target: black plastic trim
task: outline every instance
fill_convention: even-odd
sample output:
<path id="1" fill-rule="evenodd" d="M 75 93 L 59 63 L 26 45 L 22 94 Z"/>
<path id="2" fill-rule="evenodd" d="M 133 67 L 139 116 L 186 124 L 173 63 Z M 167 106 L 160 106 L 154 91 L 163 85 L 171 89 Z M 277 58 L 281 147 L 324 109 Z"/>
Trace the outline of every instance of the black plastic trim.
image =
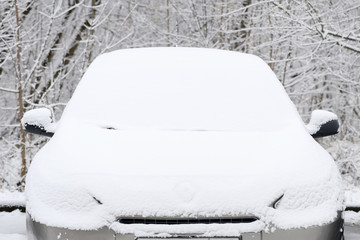
<path id="1" fill-rule="evenodd" d="M 172 219 L 158 218 L 122 218 L 118 220 L 120 223 L 125 224 L 162 224 L 169 225 L 190 224 L 216 224 L 237 223 L 251 223 L 256 221 L 259 219 L 252 217 L 246 217 L 244 218 L 207 218 L 203 219 L 187 218 Z"/>
<path id="2" fill-rule="evenodd" d="M 42 127 L 36 125 L 28 124 L 24 124 L 25 130 L 26 132 L 39 135 L 50 137 L 51 137 L 55 134 L 53 132 L 49 132 L 47 131 Z"/>
<path id="3" fill-rule="evenodd" d="M 25 206 L 0 206 L 0 212 L 11 212 L 15 210 L 19 210 L 21 212 L 25 213 L 26 211 L 26 210 Z"/>
<path id="4" fill-rule="evenodd" d="M 332 120 L 322 125 L 320 129 L 315 133 L 311 135 L 313 138 L 317 138 L 324 137 L 332 135 L 337 134 L 339 129 L 339 124 L 338 120 L 334 119 L 336 120 Z"/>

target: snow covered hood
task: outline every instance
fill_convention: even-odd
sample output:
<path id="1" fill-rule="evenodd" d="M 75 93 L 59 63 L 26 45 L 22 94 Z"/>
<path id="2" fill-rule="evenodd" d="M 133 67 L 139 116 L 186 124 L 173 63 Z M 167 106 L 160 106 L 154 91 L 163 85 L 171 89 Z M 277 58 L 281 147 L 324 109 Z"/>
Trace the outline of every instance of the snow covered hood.
<path id="1" fill-rule="evenodd" d="M 243 231 L 258 231 L 270 223 L 278 227 L 287 228 L 312 225 L 331 221 L 341 207 L 339 174 L 330 156 L 308 134 L 294 106 L 271 70 L 264 62 L 255 56 L 218 50 L 179 48 L 156 48 L 123 50 L 102 55 L 93 62 L 84 76 L 65 110 L 55 135 L 34 159 L 27 177 L 27 209 L 34 219 L 48 225 L 76 229 L 94 229 L 109 225 L 118 232 L 126 233 L 133 231 L 115 222 L 120 217 L 177 217 L 254 216 L 260 219 L 252 229 L 247 228 Z M 284 196 L 279 209 L 274 209 L 271 204 L 282 195 Z"/>

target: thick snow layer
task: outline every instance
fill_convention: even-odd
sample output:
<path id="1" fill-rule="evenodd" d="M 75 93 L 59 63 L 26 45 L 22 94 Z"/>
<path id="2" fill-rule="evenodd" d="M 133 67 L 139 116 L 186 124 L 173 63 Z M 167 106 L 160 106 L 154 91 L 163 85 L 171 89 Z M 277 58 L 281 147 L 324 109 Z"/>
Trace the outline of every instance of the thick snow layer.
<path id="1" fill-rule="evenodd" d="M 309 133 L 312 134 L 314 134 L 319 131 L 321 126 L 330 121 L 339 119 L 338 118 L 337 115 L 328 111 L 324 110 L 314 110 L 311 115 L 311 118 L 309 124 L 306 125 L 306 129 L 307 128 Z"/>
<path id="2" fill-rule="evenodd" d="M 23 125 L 26 123 L 28 124 L 46 127 L 48 125 L 52 123 L 51 115 L 51 111 L 49 109 L 45 108 L 37 108 L 39 109 L 34 109 L 25 113 L 21 121 Z"/>
<path id="3" fill-rule="evenodd" d="M 50 110 L 46 108 L 37 108 L 39 109 L 34 109 L 24 113 L 24 117 L 20 120 L 24 128 L 25 124 L 34 125 L 41 127 L 46 131 L 49 132 L 55 132 L 57 125 L 56 123 L 53 123 L 52 114 Z"/>
<path id="4" fill-rule="evenodd" d="M 173 130 L 256 131 L 275 131 L 290 125 L 299 124 L 300 119 L 293 105 L 288 98 L 279 81 L 266 63 L 256 56 L 218 50 L 175 48 L 171 49 L 161 48 L 153 49 L 136 49 L 116 51 L 102 55 L 95 60 L 85 74 L 64 113 L 63 120 L 70 118 L 81 119 L 86 122 L 119 129 L 143 127 L 157 129 Z"/>
<path id="5" fill-rule="evenodd" d="M 217 50 L 178 48 L 155 48 L 122 50 L 102 55 L 93 62 L 84 76 L 65 110 L 54 136 L 36 156 L 29 170 L 26 189 L 28 199 L 27 210 L 35 220 L 49 225 L 74 229 L 94 229 L 109 225 L 120 232 L 149 233 L 173 231 L 172 227 L 150 226 L 124 226 L 115 222 L 117 218 L 126 216 L 179 217 L 253 216 L 260 220 L 250 225 L 223 226 L 221 233 L 227 235 L 244 231 L 257 231 L 261 228 L 269 231 L 275 228 L 294 228 L 328 223 L 334 219 L 337 211 L 343 208 L 341 180 L 337 169 L 330 155 L 315 142 L 307 132 L 295 108 L 271 69 L 260 59 L 252 55 Z M 217 226 L 197 226 L 205 234 L 219 234 Z M 274 201 L 284 194 L 277 210 L 272 207 Z M 174 231 L 184 231 L 184 227 L 176 226 Z"/>
<path id="6" fill-rule="evenodd" d="M 25 206 L 25 194 L 21 192 L 15 191 L 10 191 L 3 189 L 5 190 L 0 191 L 0 206 Z"/>

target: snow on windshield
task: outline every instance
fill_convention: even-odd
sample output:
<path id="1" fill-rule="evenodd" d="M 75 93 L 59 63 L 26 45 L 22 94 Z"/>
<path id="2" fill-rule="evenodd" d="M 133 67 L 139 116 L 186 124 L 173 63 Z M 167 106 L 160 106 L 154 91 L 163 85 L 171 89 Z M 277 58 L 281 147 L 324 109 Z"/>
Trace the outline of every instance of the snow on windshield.
<path id="1" fill-rule="evenodd" d="M 293 123 L 301 123 L 295 108 L 271 69 L 258 57 L 251 55 L 219 50 L 183 48 L 151 48 L 149 49 L 139 49 L 123 50 L 105 54 L 97 58 L 91 65 L 84 76 L 66 110 L 64 116 L 78 117 L 84 120 L 120 128 L 137 127 L 147 127 L 159 129 L 194 130 L 237 130 L 258 131 L 278 129 Z"/>

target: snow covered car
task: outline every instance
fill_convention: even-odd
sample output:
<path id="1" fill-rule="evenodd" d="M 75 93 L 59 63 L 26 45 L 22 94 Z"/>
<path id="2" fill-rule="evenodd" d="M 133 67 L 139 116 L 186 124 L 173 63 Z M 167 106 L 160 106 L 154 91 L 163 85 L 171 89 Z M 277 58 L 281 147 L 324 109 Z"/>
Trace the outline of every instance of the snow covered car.
<path id="1" fill-rule="evenodd" d="M 50 111 L 45 109 L 31 111 L 24 115 L 23 124 L 28 131 L 53 137 L 36 155 L 31 165 L 26 179 L 27 213 L 27 228 L 29 240 L 75 239 L 100 240 L 116 239 L 125 240 L 156 238 L 196 238 L 242 240 L 286 240 L 337 240 L 342 238 L 343 226 L 342 214 L 343 206 L 343 195 L 340 175 L 332 158 L 313 138 L 337 133 L 339 127 L 336 115 L 322 110 L 313 112 L 310 123 L 305 125 L 278 79 L 266 63 L 256 56 L 220 50 L 185 48 L 151 48 L 122 50 L 100 55 L 91 65 L 80 82 L 56 127 L 52 121 Z"/>

